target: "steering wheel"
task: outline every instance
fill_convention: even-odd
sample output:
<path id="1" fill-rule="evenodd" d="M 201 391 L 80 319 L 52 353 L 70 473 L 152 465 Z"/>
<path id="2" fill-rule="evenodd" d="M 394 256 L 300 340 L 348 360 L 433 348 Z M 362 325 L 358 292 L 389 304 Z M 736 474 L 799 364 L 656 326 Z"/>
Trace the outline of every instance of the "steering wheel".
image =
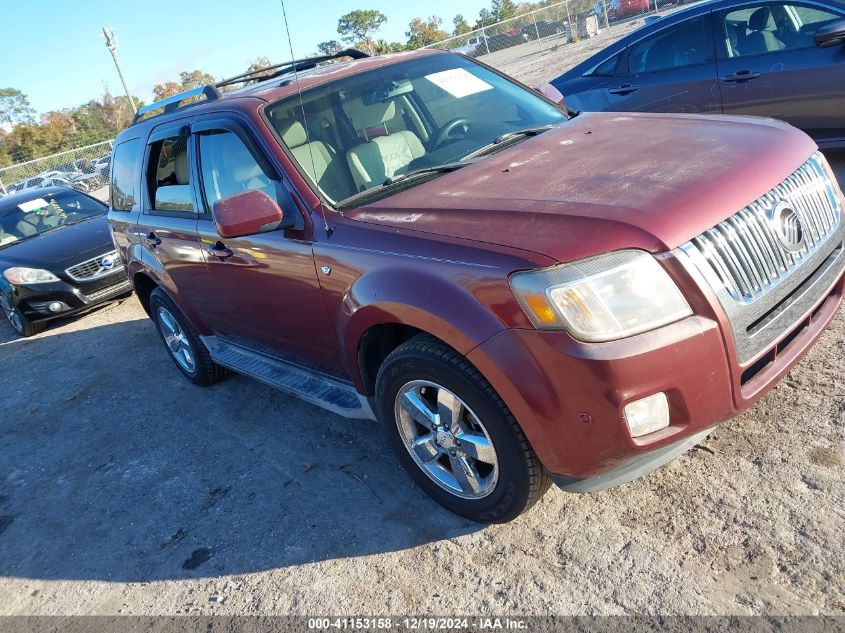
<path id="1" fill-rule="evenodd" d="M 468 119 L 464 117 L 458 117 L 446 122 L 438 131 L 433 142 L 433 147 L 438 148 L 439 147 L 448 140 L 450 133 L 456 128 L 460 126 L 464 126 L 468 128 L 470 124 Z"/>

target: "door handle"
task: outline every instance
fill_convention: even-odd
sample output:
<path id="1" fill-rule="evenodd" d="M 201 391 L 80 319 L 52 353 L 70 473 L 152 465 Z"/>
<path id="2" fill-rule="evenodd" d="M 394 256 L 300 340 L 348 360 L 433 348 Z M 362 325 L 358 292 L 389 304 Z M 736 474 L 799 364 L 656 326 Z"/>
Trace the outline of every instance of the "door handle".
<path id="1" fill-rule="evenodd" d="M 162 241 L 152 232 L 149 233 L 142 238 L 149 246 L 156 247 L 160 245 Z"/>
<path id="2" fill-rule="evenodd" d="M 726 82 L 735 82 L 752 80 L 757 78 L 761 76 L 761 73 L 757 72 L 752 72 L 748 70 L 739 70 L 735 74 L 723 76 L 722 80 Z"/>
<path id="3" fill-rule="evenodd" d="M 608 93 L 618 95 L 626 95 L 634 92 L 638 90 L 639 86 L 634 85 L 630 84 L 623 84 L 618 87 L 608 89 Z"/>
<path id="4" fill-rule="evenodd" d="M 225 246 L 222 242 L 218 241 L 213 245 L 208 247 L 208 252 L 221 261 L 225 261 L 234 255 L 233 251 Z"/>

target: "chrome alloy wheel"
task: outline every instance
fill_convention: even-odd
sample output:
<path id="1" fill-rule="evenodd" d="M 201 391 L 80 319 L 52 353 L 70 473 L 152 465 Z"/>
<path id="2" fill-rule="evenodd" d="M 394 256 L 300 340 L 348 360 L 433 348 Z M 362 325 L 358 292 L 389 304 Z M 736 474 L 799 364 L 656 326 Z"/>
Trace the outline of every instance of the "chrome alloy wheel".
<path id="1" fill-rule="evenodd" d="M 496 485 L 499 472 L 497 455 L 489 434 L 475 413 L 456 395 L 444 387 L 428 381 L 416 380 L 408 383 L 399 389 L 395 403 L 395 417 L 400 436 L 413 459 L 426 475 L 446 491 L 465 499 L 481 499 L 492 493 Z"/>
<path id="2" fill-rule="evenodd" d="M 166 308 L 159 306 L 157 312 L 157 319 L 165 342 L 170 352 L 180 367 L 190 374 L 194 373 L 195 365 L 194 355 L 189 341 L 178 322 Z"/>

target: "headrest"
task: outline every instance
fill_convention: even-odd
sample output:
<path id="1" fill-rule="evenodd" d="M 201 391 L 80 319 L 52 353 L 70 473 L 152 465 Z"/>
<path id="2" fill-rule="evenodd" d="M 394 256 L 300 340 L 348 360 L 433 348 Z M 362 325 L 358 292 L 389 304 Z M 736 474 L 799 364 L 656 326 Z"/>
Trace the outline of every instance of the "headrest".
<path id="1" fill-rule="evenodd" d="M 185 185 L 189 184 L 189 172 L 187 156 L 187 150 L 185 148 L 176 155 L 174 165 L 174 172 L 177 183 L 181 185 Z"/>
<path id="2" fill-rule="evenodd" d="M 295 121 L 290 125 L 281 133 L 282 139 L 287 146 L 292 149 L 305 144 L 308 140 L 306 130 L 302 123 Z"/>
<path id="3" fill-rule="evenodd" d="M 775 28 L 774 20 L 769 7 L 759 7 L 750 17 L 748 23 L 749 29 L 753 31 L 774 30 Z"/>
<path id="4" fill-rule="evenodd" d="M 351 120 L 356 130 L 366 130 L 370 128 L 379 127 L 396 116 L 395 101 L 379 102 L 369 105 L 365 105 L 362 100 L 357 99 L 343 103 L 343 108 L 347 115 Z"/>

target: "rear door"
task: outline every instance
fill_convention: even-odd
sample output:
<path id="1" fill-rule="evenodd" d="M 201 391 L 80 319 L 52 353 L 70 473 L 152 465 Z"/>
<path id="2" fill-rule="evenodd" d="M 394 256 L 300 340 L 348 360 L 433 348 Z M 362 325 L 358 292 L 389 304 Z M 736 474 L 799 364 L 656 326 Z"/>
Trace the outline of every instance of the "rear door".
<path id="1" fill-rule="evenodd" d="M 616 74 L 604 89 L 609 111 L 678 112 L 691 113 L 719 113 L 721 109 L 711 25 L 709 15 L 705 14 L 688 19 L 655 32 L 629 46 Z"/>
<path id="2" fill-rule="evenodd" d="M 184 313 L 197 323 L 197 317 L 194 307 L 199 298 L 209 290 L 203 287 L 204 256 L 197 232 L 198 207 L 189 166 L 194 151 L 190 131 L 190 118 L 155 126 L 149 135 L 144 153 L 142 177 L 142 210 L 137 223 L 139 257 L 167 289 Z"/>
<path id="3" fill-rule="evenodd" d="M 807 132 L 819 142 L 845 140 L 845 46 L 816 47 L 813 37 L 818 28 L 845 17 L 843 10 L 808 2 L 763 2 L 740 8 L 714 12 L 714 18 L 723 109 L 725 113 L 774 117 L 785 121 Z"/>
<path id="4" fill-rule="evenodd" d="M 315 268 L 310 235 L 310 224 L 293 201 L 288 183 L 283 180 L 245 123 L 237 119 L 205 118 L 199 117 L 194 125 L 194 137 L 198 153 L 197 172 L 203 211 L 197 227 L 206 256 L 205 283 L 207 290 L 199 307 L 206 322 L 215 332 L 243 345 L 301 364 L 335 373 L 342 367 L 338 343 L 324 304 Z M 222 238 L 215 228 L 212 213 L 215 202 L 252 189 L 259 189 L 279 202 L 287 217 L 295 213 L 295 227 L 236 238 Z"/>

